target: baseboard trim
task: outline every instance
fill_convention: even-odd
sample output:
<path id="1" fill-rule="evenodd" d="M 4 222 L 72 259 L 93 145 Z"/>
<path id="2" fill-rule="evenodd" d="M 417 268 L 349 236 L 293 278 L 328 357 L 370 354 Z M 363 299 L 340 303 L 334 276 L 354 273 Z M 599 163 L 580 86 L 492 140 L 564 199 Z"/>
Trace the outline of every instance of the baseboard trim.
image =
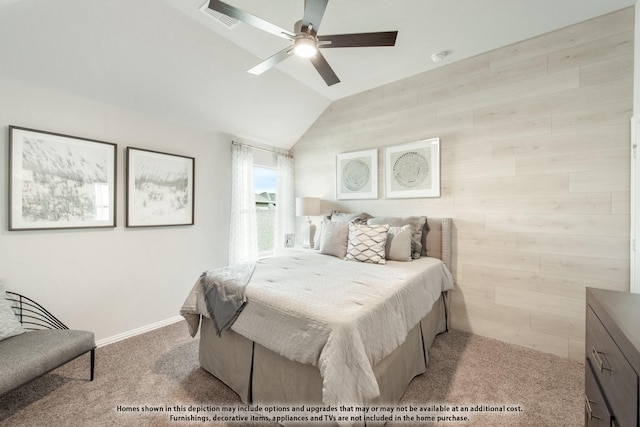
<path id="1" fill-rule="evenodd" d="M 96 346 L 101 347 L 110 344 L 144 333 L 184 320 L 184 317 L 179 315 L 174 317 L 167 319 L 129 331 L 110 337 L 96 341 Z"/>

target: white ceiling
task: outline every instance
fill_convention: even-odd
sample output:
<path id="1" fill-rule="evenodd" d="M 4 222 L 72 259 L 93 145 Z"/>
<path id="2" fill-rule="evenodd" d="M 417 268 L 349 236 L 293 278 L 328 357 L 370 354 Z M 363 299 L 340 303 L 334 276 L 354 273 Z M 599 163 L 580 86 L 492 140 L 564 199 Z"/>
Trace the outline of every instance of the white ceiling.
<path id="1" fill-rule="evenodd" d="M 319 31 L 319 35 L 399 30 L 396 47 L 326 49 L 322 52 L 342 82 L 328 88 L 308 60 L 292 57 L 260 76 L 248 74 L 246 70 L 287 46 L 287 41 L 243 24 L 229 30 L 199 10 L 206 0 L 0 0 L 0 75 L 90 98 L 203 129 L 219 130 L 249 140 L 284 147 L 291 147 L 332 101 L 553 30 L 633 5 L 636 0 L 334 0 L 329 3 Z M 302 17 L 304 0 L 226 0 L 230 4 L 287 29 Z M 438 64 L 431 62 L 430 55 L 438 51 L 448 51 L 448 56 Z"/>
<path id="2" fill-rule="evenodd" d="M 308 60 L 293 57 L 278 65 L 279 69 L 328 98 L 334 100 L 429 70 L 437 66 L 462 59 L 633 5 L 635 0 L 374 0 L 334 0 L 329 2 L 318 35 L 399 30 L 395 47 L 324 49 L 322 52 L 342 82 L 328 88 Z M 198 10 L 207 0 L 164 0 L 216 33 L 230 40 L 257 56 L 256 64 L 289 45 L 288 41 L 244 24 L 229 30 Z M 303 16 L 304 0 L 224 0 L 225 2 L 286 29 L 293 30 L 293 24 Z M 434 64 L 430 59 L 432 53 L 445 51 L 449 54 L 441 64 Z"/>

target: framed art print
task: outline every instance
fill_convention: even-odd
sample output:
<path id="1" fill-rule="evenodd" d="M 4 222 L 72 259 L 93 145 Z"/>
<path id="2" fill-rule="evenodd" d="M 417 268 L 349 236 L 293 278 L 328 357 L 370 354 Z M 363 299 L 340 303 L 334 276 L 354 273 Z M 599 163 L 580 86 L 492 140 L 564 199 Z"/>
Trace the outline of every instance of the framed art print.
<path id="1" fill-rule="evenodd" d="M 336 157 L 336 182 L 337 186 L 336 190 L 337 200 L 360 199 L 377 199 L 378 195 L 378 154 L 377 149 L 373 149 L 363 151 L 339 154 Z"/>
<path id="2" fill-rule="evenodd" d="M 84 138 L 14 126 L 9 126 L 9 230 L 67 229 L 72 228 L 116 227 L 116 144 Z"/>
<path id="3" fill-rule="evenodd" d="M 126 227 L 135 227 L 194 225 L 194 158 L 180 155 L 164 153 L 131 147 L 127 147 L 126 154 Z"/>
<path id="4" fill-rule="evenodd" d="M 385 190 L 387 198 L 415 198 L 440 197 L 440 169 L 439 138 L 434 138 L 385 148 Z"/>

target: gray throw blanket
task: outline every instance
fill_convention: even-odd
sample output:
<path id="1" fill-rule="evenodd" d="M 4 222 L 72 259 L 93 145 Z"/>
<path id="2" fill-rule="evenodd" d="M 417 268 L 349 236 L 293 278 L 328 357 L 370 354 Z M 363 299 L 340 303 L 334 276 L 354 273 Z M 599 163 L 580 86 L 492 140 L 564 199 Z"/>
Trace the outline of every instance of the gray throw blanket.
<path id="1" fill-rule="evenodd" d="M 188 321 L 191 335 L 194 336 L 198 328 L 199 318 L 197 298 L 198 293 L 202 295 L 208 315 L 212 319 L 218 335 L 229 329 L 240 314 L 246 303 L 246 287 L 255 269 L 255 263 L 246 263 L 203 272 L 200 276 L 180 312 Z"/>
<path id="2" fill-rule="evenodd" d="M 255 269 L 255 263 L 245 263 L 202 273 L 200 280 L 208 312 L 210 317 L 213 321 L 218 335 L 230 328 L 243 309 L 246 303 L 246 294 L 245 289 Z"/>

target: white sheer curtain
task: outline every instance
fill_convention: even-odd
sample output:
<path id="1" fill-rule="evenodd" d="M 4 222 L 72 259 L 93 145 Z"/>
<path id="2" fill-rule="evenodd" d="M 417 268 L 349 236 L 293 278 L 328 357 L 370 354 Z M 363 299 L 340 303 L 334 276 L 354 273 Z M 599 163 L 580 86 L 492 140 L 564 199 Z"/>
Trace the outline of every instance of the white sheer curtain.
<path id="1" fill-rule="evenodd" d="M 231 217 L 230 222 L 229 257 L 229 264 L 233 265 L 245 262 L 252 262 L 258 259 L 256 212 L 255 197 L 253 183 L 253 156 L 251 147 L 233 142 L 232 147 Z"/>
<path id="2" fill-rule="evenodd" d="M 289 154 L 276 153 L 277 180 L 276 207 L 275 230 L 274 243 L 275 249 L 281 248 L 285 246 L 285 234 L 294 234 L 295 230 L 295 208 L 294 185 L 294 170 L 293 159 Z"/>

